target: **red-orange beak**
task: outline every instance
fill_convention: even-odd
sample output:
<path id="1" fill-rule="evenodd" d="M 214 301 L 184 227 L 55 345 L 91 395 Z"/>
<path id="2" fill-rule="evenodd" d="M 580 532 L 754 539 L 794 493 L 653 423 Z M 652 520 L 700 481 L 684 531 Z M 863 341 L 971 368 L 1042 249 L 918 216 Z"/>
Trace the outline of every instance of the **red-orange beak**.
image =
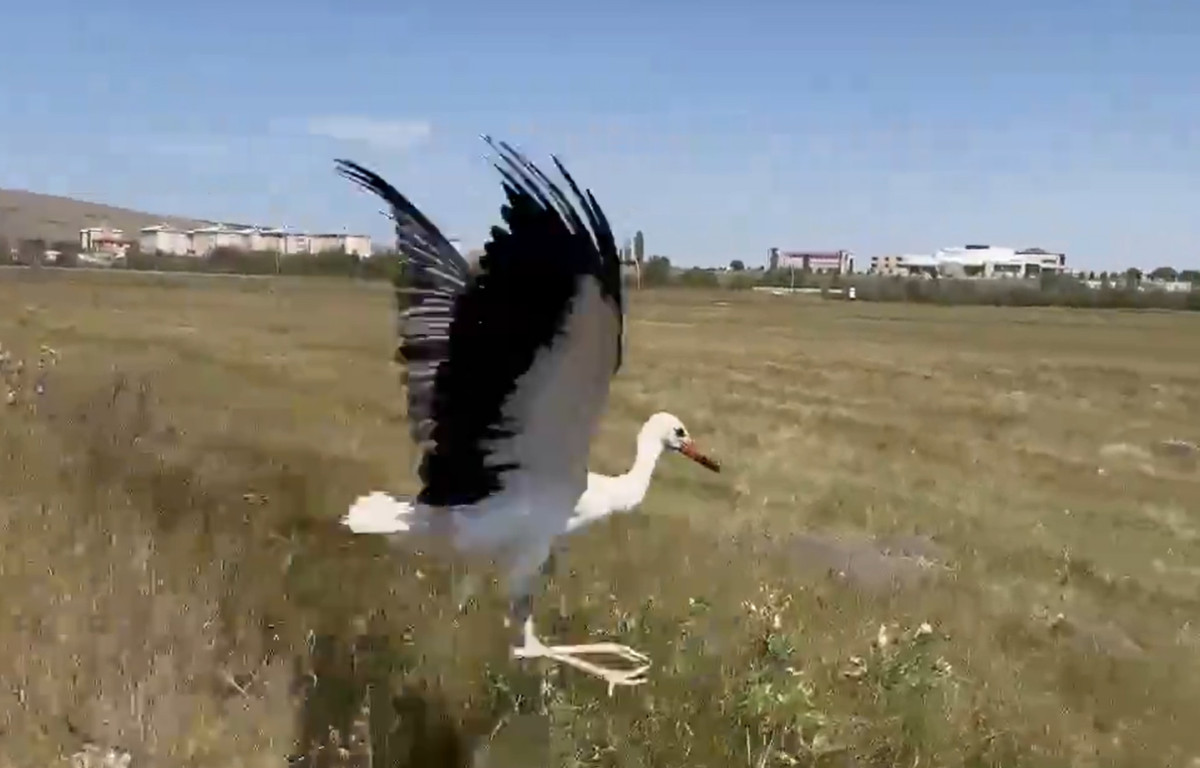
<path id="1" fill-rule="evenodd" d="M 682 443 L 678 449 L 681 454 L 689 458 L 704 467 L 714 472 L 720 472 L 720 463 L 700 452 L 696 447 L 693 441 L 687 440 Z"/>

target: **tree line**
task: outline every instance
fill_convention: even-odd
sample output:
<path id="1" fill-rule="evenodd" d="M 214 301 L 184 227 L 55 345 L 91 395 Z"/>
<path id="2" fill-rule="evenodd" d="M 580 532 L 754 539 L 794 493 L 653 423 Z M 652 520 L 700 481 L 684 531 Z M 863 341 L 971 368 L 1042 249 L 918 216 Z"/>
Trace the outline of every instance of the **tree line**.
<path id="1" fill-rule="evenodd" d="M 652 256 L 641 265 L 640 274 L 627 275 L 628 281 L 644 288 L 688 287 L 739 290 L 758 288 L 796 288 L 817 291 L 827 298 L 842 298 L 852 286 L 856 299 L 865 301 L 910 302 L 946 305 L 1057 306 L 1087 308 L 1149 308 L 1200 310 L 1200 270 L 1179 270 L 1164 266 L 1145 274 L 1137 269 L 1114 272 L 1091 273 L 1082 277 L 1065 274 L 1045 273 L 1035 279 L 979 279 L 862 274 L 834 275 L 797 270 L 748 270 L 740 260 L 734 260 L 726 271 L 699 268 L 675 269 L 665 256 Z M 1191 290 L 1164 290 L 1159 282 L 1191 282 Z"/>
<path id="2" fill-rule="evenodd" d="M 869 275 L 831 275 L 795 270 L 746 269 L 743 262 L 734 259 L 729 269 L 675 268 L 666 256 L 655 255 L 627 264 L 625 278 L 631 288 L 699 288 L 737 290 L 777 287 L 813 289 L 828 297 L 839 297 L 852 285 L 859 301 L 899 301 L 951 305 L 958 304 L 1114 308 L 1154 308 L 1200 310 L 1200 270 L 1179 270 L 1163 266 L 1144 274 L 1135 268 L 1120 272 L 1089 273 L 1085 278 L 1047 273 L 1036 279 L 1008 279 L 984 280 Z M 140 253 L 134 246 L 118 269 L 208 273 L 344 277 L 405 283 L 405 261 L 395 252 L 383 252 L 366 259 L 340 250 L 311 254 L 292 255 L 219 248 L 204 258 Z M 42 265 L 47 249 L 60 253 L 53 266 L 70 267 L 78 265 L 79 243 L 66 241 L 48 243 L 37 240 L 11 241 L 0 234 L 0 260 L 9 252 L 11 263 Z M 1148 281 L 1191 281 L 1192 291 L 1163 291 Z"/>

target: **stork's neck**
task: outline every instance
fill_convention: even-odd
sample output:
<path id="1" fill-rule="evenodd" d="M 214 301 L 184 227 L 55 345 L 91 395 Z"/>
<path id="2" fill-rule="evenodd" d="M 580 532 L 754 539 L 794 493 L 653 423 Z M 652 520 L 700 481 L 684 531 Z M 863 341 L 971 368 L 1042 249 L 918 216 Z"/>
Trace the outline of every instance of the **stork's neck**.
<path id="1" fill-rule="evenodd" d="M 630 509 L 641 503 L 648 489 L 656 464 L 664 449 L 662 440 L 649 432 L 647 423 L 638 434 L 637 449 L 635 460 L 630 470 L 619 477 L 624 491 L 620 500 L 621 509 Z"/>

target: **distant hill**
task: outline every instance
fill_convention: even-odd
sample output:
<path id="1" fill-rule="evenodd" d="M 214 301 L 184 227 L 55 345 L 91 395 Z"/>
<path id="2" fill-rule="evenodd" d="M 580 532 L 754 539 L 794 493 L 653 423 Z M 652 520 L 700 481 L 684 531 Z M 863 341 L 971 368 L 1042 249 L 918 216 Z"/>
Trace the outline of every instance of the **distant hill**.
<path id="1" fill-rule="evenodd" d="M 186 228 L 203 227 L 208 221 L 153 214 L 61 197 L 18 190 L 0 189 L 0 237 L 15 245 L 19 240 L 42 239 L 48 244 L 58 241 L 78 242 L 80 230 L 87 227 L 102 226 L 120 229 L 134 238 L 141 228 L 163 223 Z"/>

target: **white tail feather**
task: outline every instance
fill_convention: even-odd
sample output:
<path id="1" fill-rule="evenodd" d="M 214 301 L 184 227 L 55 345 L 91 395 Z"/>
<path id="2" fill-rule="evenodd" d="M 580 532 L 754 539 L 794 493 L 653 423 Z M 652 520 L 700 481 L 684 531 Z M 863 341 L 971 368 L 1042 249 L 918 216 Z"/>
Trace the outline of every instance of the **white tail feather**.
<path id="1" fill-rule="evenodd" d="M 356 534 L 389 534 L 410 532 L 416 524 L 413 505 L 409 502 L 398 500 L 385 493 L 377 491 L 368 495 L 359 497 L 341 519 L 341 524 L 349 528 Z"/>

